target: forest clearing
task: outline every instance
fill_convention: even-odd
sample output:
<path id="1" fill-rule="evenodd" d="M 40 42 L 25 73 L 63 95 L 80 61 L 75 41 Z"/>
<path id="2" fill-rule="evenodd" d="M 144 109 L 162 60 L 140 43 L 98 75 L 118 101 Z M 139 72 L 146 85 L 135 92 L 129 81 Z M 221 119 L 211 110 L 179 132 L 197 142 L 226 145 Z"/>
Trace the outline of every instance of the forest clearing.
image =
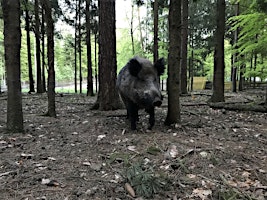
<path id="1" fill-rule="evenodd" d="M 3 93 L 0 97 L 1 102 L 0 107 L 0 185 L 1 199 L 15 200 L 20 199 L 26 200 L 39 199 L 49 200 L 100 199 L 118 200 L 133 199 L 179 199 L 184 200 L 195 199 L 252 199 L 263 200 L 267 198 L 267 114 L 258 112 L 229 111 L 224 109 L 211 109 L 206 102 L 210 97 L 211 91 L 194 92 L 190 95 L 181 97 L 181 124 L 170 126 L 165 126 L 164 121 L 166 117 L 167 108 L 166 97 L 162 106 L 156 109 L 156 123 L 151 131 L 147 131 L 147 114 L 141 112 L 136 131 L 131 131 L 126 115 L 126 109 L 110 111 L 89 110 L 97 98 L 70 94 L 56 94 L 57 118 L 43 116 L 47 108 L 47 96 L 43 94 L 22 94 L 25 133 L 7 133 L 5 129 L 7 96 Z M 248 90 L 240 93 L 225 93 L 226 102 L 245 103 L 262 101 L 264 95 L 263 91 Z M 140 176 L 133 176 L 134 172 L 138 172 Z"/>

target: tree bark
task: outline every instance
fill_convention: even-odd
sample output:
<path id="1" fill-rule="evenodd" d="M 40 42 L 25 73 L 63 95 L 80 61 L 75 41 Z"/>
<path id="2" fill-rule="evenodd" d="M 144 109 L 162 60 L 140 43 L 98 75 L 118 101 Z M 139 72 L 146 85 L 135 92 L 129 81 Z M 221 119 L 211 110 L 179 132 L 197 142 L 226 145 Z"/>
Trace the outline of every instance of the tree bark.
<path id="1" fill-rule="evenodd" d="M 5 57 L 5 61 L 7 73 L 8 98 L 7 101 L 7 130 L 11 132 L 23 132 L 24 127 L 23 126 L 22 98 L 21 92 L 20 65 L 20 56 L 21 40 L 20 17 L 20 1 L 14 0 L 9 0 L 7 1 L 2 1 L 3 14 L 4 24 L 4 39 Z"/>
<path id="2" fill-rule="evenodd" d="M 74 81 L 75 93 L 77 93 L 77 30 L 78 30 L 77 26 L 78 16 L 78 3 L 77 1 L 79 0 L 76 0 L 76 6 L 75 10 L 76 8 L 75 12 L 76 10 L 75 23 L 75 31 L 74 35 L 75 33 L 74 40 L 74 61 L 75 59 L 74 64 Z"/>
<path id="3" fill-rule="evenodd" d="M 132 7 L 131 14 L 131 20 L 130 25 L 131 23 L 130 30 L 131 38 L 132 50 L 132 54 L 135 55 L 134 41 L 133 28 L 134 13 L 134 4 L 132 1 L 132 4 L 131 9 Z"/>
<path id="4" fill-rule="evenodd" d="M 47 116 L 54 117 L 56 117 L 55 95 L 55 79 L 54 60 L 54 22 L 52 16 L 52 11 L 51 7 L 50 2 L 49 0 L 44 0 L 43 3 L 43 4 L 45 11 L 46 22 L 47 40 L 47 46 L 48 66 L 48 109 Z"/>
<path id="5" fill-rule="evenodd" d="M 181 0 L 170 0 L 169 19 L 169 44 L 168 67 L 168 78 L 167 82 L 168 100 L 168 106 L 167 117 L 165 121 L 165 125 L 170 125 L 176 123 L 180 123 L 180 101 L 179 97 L 180 93 L 180 56 L 181 34 Z"/>
<path id="6" fill-rule="evenodd" d="M 90 20 L 91 22 L 90 13 L 90 0 L 86 0 L 86 37 L 87 55 L 87 96 L 94 96 L 93 85 L 92 68 L 91 48 L 91 27 Z"/>
<path id="7" fill-rule="evenodd" d="M 27 40 L 27 52 L 28 62 L 29 84 L 30 88 L 29 89 L 29 93 L 34 92 L 35 92 L 34 83 L 32 68 L 31 52 L 31 48 L 30 31 L 30 19 L 28 7 L 28 0 L 25 0 L 25 16 L 26 14 L 25 21 L 26 36 Z"/>
<path id="8" fill-rule="evenodd" d="M 137 7 L 138 11 L 137 9 L 138 15 L 138 25 L 139 29 L 140 41 L 142 50 L 145 51 L 144 44 L 144 40 L 142 32 L 141 22 L 140 11 L 140 6 Z"/>
<path id="9" fill-rule="evenodd" d="M 213 93 L 210 100 L 212 102 L 224 102 L 224 73 L 225 69 L 224 56 L 224 42 L 225 22 L 225 0 L 217 0 L 217 10 L 216 23 L 217 25 L 215 35 L 215 41 L 214 62 L 214 67 L 213 88 Z"/>
<path id="10" fill-rule="evenodd" d="M 153 9 L 154 15 L 154 38 L 153 53 L 153 62 L 156 63 L 156 61 L 157 61 L 159 57 L 158 48 L 158 9 L 159 5 L 158 4 L 158 0 L 155 0 L 154 3 Z"/>
<path id="11" fill-rule="evenodd" d="M 46 85 L 45 66 L 46 65 L 45 62 L 45 27 L 44 25 L 45 21 L 44 17 L 45 19 L 44 9 L 42 5 L 42 21 L 41 26 L 42 42 L 42 80 L 43 92 L 46 92 Z"/>
<path id="12" fill-rule="evenodd" d="M 188 93 L 187 88 L 187 53 L 188 47 L 187 49 L 188 41 L 188 0 L 183 0 L 182 3 L 182 28 L 181 33 L 182 37 L 181 44 L 181 94 L 186 94 Z"/>
<path id="13" fill-rule="evenodd" d="M 78 7 L 78 47 L 79 63 L 79 82 L 80 90 L 80 94 L 82 94 L 82 85 L 83 81 L 82 72 L 82 54 L 81 37 L 82 37 L 81 30 L 81 0 L 79 0 Z"/>
<path id="14" fill-rule="evenodd" d="M 267 108 L 265 104 L 264 105 L 250 104 L 252 103 L 247 104 L 237 103 L 239 104 L 227 103 L 222 102 L 219 102 L 215 103 L 209 103 L 209 105 L 211 108 L 218 109 L 222 109 L 234 111 L 249 111 L 258 112 L 267 113 Z"/>
<path id="15" fill-rule="evenodd" d="M 95 108 L 99 107 L 100 110 L 112 110 L 117 109 L 121 107 L 121 102 L 118 93 L 116 89 L 116 74 L 117 70 L 116 53 L 116 36 L 115 29 L 116 31 L 115 22 L 115 0 L 108 0 L 110 1 L 102 0 L 98 0 L 99 16 L 99 90 L 97 102 Z"/>
<path id="16" fill-rule="evenodd" d="M 36 69 L 37 89 L 37 93 L 43 93 L 42 78 L 41 62 L 40 53 L 41 52 L 40 47 L 40 26 L 39 9 L 39 0 L 35 0 L 34 11 L 35 9 L 35 33 L 36 53 L 35 51 L 36 57 Z"/>
<path id="17" fill-rule="evenodd" d="M 238 52 L 234 53 L 233 57 L 232 74 L 232 92 L 237 92 L 237 77 L 238 61 L 238 53 L 236 53 Z M 238 49 L 238 45 L 237 47 L 238 41 L 239 29 L 237 28 L 234 33 L 234 45 L 235 49 Z M 235 15 L 238 16 L 239 14 L 239 3 L 238 3 L 234 6 L 236 6 Z"/>

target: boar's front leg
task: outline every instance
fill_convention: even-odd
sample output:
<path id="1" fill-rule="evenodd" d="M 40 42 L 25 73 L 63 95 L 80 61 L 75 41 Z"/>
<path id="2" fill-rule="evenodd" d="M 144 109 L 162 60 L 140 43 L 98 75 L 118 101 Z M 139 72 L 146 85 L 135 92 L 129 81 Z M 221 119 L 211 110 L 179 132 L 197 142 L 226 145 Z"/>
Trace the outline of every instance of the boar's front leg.
<path id="1" fill-rule="evenodd" d="M 129 102 L 127 108 L 127 116 L 129 117 L 131 125 L 131 129 L 134 130 L 136 130 L 136 123 L 138 120 L 138 107 L 135 103 L 131 102 Z"/>
<path id="2" fill-rule="evenodd" d="M 151 130 L 155 123 L 155 111 L 154 107 L 150 107 L 152 108 L 146 109 L 146 111 L 149 115 L 149 125 L 148 129 Z"/>

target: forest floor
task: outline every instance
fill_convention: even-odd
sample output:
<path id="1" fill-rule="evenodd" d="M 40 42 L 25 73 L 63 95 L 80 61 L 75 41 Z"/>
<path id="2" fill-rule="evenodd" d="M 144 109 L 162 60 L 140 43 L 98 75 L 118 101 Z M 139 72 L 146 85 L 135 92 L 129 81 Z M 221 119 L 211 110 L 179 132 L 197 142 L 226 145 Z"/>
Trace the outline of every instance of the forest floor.
<path id="1" fill-rule="evenodd" d="M 140 112 L 140 119 L 136 131 L 130 131 L 125 110 L 107 111 L 95 111 L 89 110 L 97 98 L 80 95 L 66 94 L 56 96 L 57 119 L 43 116 L 47 110 L 47 95 L 23 94 L 23 105 L 25 133 L 5 133 L 7 95 L 1 93 L 0 98 L 0 199 L 17 200 L 30 200 L 34 199 L 51 200 L 74 200 L 78 199 L 101 200 L 153 199 L 158 200 L 168 199 L 173 200 L 192 200 L 219 199 L 223 200 L 238 199 L 253 199 L 262 200 L 267 199 L 267 113 L 236 111 L 230 111 L 223 109 L 212 109 L 206 103 L 211 96 L 211 91 L 201 91 L 181 98 L 181 123 L 170 127 L 163 125 L 167 112 L 167 102 L 164 102 L 162 107 L 156 109 L 156 124 L 152 131 L 146 130 L 148 118 L 144 111 Z M 263 101 L 263 91 L 247 91 L 236 93 L 225 93 L 226 102 L 240 103 L 245 102 Z"/>

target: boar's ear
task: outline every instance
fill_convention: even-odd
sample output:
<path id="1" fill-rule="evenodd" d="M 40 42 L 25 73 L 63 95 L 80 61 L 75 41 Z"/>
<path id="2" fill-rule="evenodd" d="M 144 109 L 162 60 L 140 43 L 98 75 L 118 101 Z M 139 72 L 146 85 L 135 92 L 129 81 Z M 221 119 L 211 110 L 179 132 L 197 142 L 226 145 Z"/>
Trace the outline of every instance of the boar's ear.
<path id="1" fill-rule="evenodd" d="M 159 58 L 161 59 L 157 60 L 155 64 L 154 65 L 154 66 L 156 69 L 158 73 L 158 76 L 163 75 L 165 70 L 165 66 L 163 65 L 165 65 L 164 58 Z"/>
<path id="2" fill-rule="evenodd" d="M 129 66 L 129 71 L 132 76 L 137 76 L 140 71 L 142 67 L 142 65 L 137 61 L 138 60 L 134 58 L 130 60 L 128 64 Z"/>

